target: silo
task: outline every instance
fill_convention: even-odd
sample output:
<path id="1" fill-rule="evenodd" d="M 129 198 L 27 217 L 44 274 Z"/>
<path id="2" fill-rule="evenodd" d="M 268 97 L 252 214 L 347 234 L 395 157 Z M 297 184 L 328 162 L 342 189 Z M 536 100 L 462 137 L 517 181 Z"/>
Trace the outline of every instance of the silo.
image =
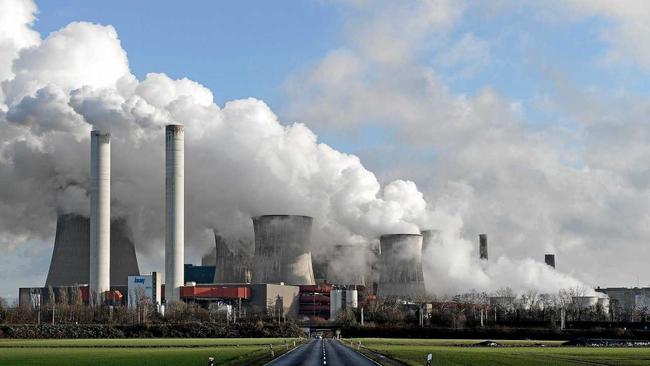
<path id="1" fill-rule="evenodd" d="M 545 254 L 545 261 L 546 265 L 551 266 L 549 267 L 555 268 L 556 264 L 555 263 L 555 254 Z"/>
<path id="2" fill-rule="evenodd" d="M 293 285 L 308 285 L 315 284 L 311 255 L 311 231 L 313 219 L 309 216 L 289 215 L 264 215 L 252 217 L 255 237 L 255 248 L 253 266 L 253 282 L 258 283 L 277 283 L 282 282 Z"/>
<path id="3" fill-rule="evenodd" d="M 479 249 L 480 259 L 483 260 L 488 260 L 488 251 L 487 234 L 480 234 L 479 237 Z"/>
<path id="4" fill-rule="evenodd" d="M 89 290 L 94 301 L 99 301 L 101 294 L 110 289 L 110 259 L 111 255 L 110 248 L 110 181 L 111 174 L 110 145 L 110 134 L 99 131 L 94 129 L 91 133 L 90 186 L 90 209 Z"/>
<path id="5" fill-rule="evenodd" d="M 421 255 L 422 253 L 422 235 L 418 234 L 392 234 L 380 236 L 380 277 L 378 289 L 378 296 L 389 297 L 414 298 L 425 295 L 425 289 L 423 275 Z"/>
<path id="6" fill-rule="evenodd" d="M 174 301 L 180 301 L 180 287 L 184 285 L 184 129 L 182 125 L 166 125 L 166 159 L 165 168 L 166 172 L 165 179 L 166 196 L 165 207 L 165 298 L 167 303 Z"/>
<path id="7" fill-rule="evenodd" d="M 90 240 L 90 225 L 89 218 L 76 214 L 59 214 L 57 218 L 57 224 L 52 258 L 45 285 L 55 287 L 80 285 L 89 283 L 90 248 L 88 244 Z M 128 285 L 128 275 L 139 275 L 138 263 L 131 231 L 125 218 L 114 218 L 111 223 L 111 235 L 110 282 L 112 287 Z"/>

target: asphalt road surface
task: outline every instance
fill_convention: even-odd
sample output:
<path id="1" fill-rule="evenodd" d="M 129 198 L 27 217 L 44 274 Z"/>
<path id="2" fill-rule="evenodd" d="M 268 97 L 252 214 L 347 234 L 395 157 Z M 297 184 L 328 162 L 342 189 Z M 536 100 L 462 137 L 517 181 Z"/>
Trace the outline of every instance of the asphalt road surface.
<path id="1" fill-rule="evenodd" d="M 324 339 L 318 340 L 314 339 L 294 350 L 282 356 L 267 364 L 267 366 L 364 366 L 376 366 L 377 364 L 355 351 L 343 345 L 338 341 L 333 339 Z"/>

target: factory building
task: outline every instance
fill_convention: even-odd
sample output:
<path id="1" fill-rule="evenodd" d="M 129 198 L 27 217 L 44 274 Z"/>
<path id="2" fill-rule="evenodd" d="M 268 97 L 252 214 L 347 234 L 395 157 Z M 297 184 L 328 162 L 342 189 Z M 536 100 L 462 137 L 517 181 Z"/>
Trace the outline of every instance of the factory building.
<path id="1" fill-rule="evenodd" d="M 187 284 L 188 283 L 205 284 L 218 283 L 214 280 L 216 268 L 215 266 L 196 266 L 192 264 L 184 264 L 184 278 Z"/>
<path id="2" fill-rule="evenodd" d="M 152 272 L 150 275 L 130 276 L 128 278 L 128 285 L 127 296 L 128 306 L 132 308 L 142 304 L 162 305 L 162 299 L 161 290 L 162 286 L 160 273 L 156 272 Z"/>
<path id="3" fill-rule="evenodd" d="M 425 295 L 424 279 L 422 267 L 422 235 L 418 234 L 392 234 L 380 236 L 380 275 L 377 295 L 384 297 L 417 298 Z"/>
<path id="4" fill-rule="evenodd" d="M 248 314 L 264 314 L 275 317 L 297 318 L 299 311 L 299 298 L 300 288 L 297 286 L 274 284 L 250 284 L 242 283 L 240 284 L 209 284 L 181 287 L 180 294 L 181 300 L 187 302 L 195 302 L 207 305 L 211 303 L 226 303 L 232 306 L 242 306 L 242 309 Z"/>
<path id="5" fill-rule="evenodd" d="M 76 214 L 58 214 L 57 223 L 53 253 L 45 285 L 56 287 L 89 284 L 90 249 L 89 245 L 90 239 L 90 222 L 89 218 Z M 128 276 L 140 274 L 134 245 L 131 232 L 127 222 L 124 218 L 116 218 L 111 221 L 110 232 L 110 250 L 112 254 L 110 258 L 110 282 L 112 287 L 127 286 Z"/>
<path id="6" fill-rule="evenodd" d="M 308 285 L 315 284 L 311 254 L 311 231 L 313 219 L 309 216 L 287 215 L 264 215 L 252 217 L 255 237 L 255 251 L 253 263 L 253 282 L 258 283 L 285 283 L 295 285 Z"/>
<path id="7" fill-rule="evenodd" d="M 636 309 L 650 308 L 650 287 L 642 287 L 644 288 L 635 287 L 631 288 L 619 287 L 601 288 L 599 287 L 594 290 L 600 293 L 605 294 L 609 297 L 611 306 L 624 311 L 628 311 Z"/>

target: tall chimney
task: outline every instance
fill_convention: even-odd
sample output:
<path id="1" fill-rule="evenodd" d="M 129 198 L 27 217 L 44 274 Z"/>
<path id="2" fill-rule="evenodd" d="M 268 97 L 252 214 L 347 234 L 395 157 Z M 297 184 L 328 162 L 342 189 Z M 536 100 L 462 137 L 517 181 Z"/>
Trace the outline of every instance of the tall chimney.
<path id="1" fill-rule="evenodd" d="M 184 285 L 184 129 L 182 125 L 166 125 L 166 177 L 165 181 L 166 193 L 165 216 L 165 294 L 166 302 L 180 301 L 180 287 Z"/>
<path id="2" fill-rule="evenodd" d="M 479 247 L 480 259 L 483 260 L 488 260 L 488 253 L 487 238 L 487 234 L 479 234 Z"/>
<path id="3" fill-rule="evenodd" d="M 545 254 L 545 261 L 546 265 L 550 266 L 553 268 L 555 268 L 555 254 Z"/>
<path id="4" fill-rule="evenodd" d="M 99 302 L 103 293 L 110 290 L 110 135 L 94 129 L 91 133 L 91 167 L 90 204 L 90 240 L 89 289 L 93 302 Z"/>

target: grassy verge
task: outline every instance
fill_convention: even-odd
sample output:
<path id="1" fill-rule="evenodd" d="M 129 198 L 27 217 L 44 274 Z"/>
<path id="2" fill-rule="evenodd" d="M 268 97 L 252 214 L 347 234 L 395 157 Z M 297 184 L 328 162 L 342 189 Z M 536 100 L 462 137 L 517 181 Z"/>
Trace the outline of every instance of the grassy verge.
<path id="1" fill-rule="evenodd" d="M 217 364 L 239 365 L 246 364 L 257 359 L 263 359 L 270 354 L 268 345 L 272 343 L 277 355 L 285 350 L 285 339 L 274 339 L 125 339 L 53 340 L 0 340 L 0 365 L 22 366 L 35 365 L 67 366 L 96 365 L 154 366 L 167 365 L 171 366 L 198 365 L 206 364 L 208 357 L 214 357 Z M 291 346 L 294 339 L 287 339 Z"/>
<path id="2" fill-rule="evenodd" d="M 408 365 L 419 366 L 425 364 L 426 355 L 430 352 L 433 356 L 433 365 L 544 365 L 552 366 L 561 365 L 650 365 L 650 348 L 599 348 L 559 347 L 558 342 L 515 341 L 496 341 L 507 346 L 490 348 L 478 347 L 465 347 L 461 345 L 475 344 L 480 340 L 431 340 L 409 339 L 361 339 L 362 344 L 370 350 L 380 353 Z"/>

